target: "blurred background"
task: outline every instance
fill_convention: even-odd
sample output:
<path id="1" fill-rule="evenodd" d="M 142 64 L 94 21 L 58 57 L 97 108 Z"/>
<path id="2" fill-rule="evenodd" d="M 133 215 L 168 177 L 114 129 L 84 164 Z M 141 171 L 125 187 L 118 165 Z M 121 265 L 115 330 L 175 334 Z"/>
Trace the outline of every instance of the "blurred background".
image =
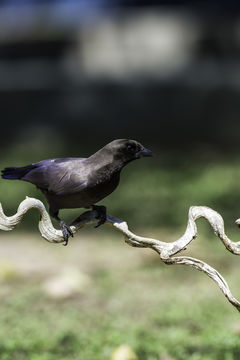
<path id="1" fill-rule="evenodd" d="M 179 226 L 183 223 L 188 207 L 193 204 L 206 204 L 224 212 L 226 219 L 231 221 L 239 216 L 238 205 L 240 198 L 238 187 L 239 172 L 238 161 L 240 124 L 239 119 L 240 64 L 240 32 L 239 7 L 230 2 L 152 1 L 117 0 L 65 1 L 10 0 L 0 2 L 0 62 L 1 146 L 0 161 L 1 167 L 31 163 L 45 158 L 89 155 L 115 138 L 130 138 L 137 139 L 156 153 L 155 159 L 145 159 L 124 169 L 122 185 L 106 202 L 111 212 L 120 217 L 124 215 L 133 225 L 154 226 Z M 1 200 L 7 212 L 14 212 L 18 203 L 27 195 L 42 197 L 31 185 L 1 180 Z M 31 226 L 32 221 L 28 220 L 25 226 Z"/>
<path id="2" fill-rule="evenodd" d="M 166 241 L 174 241 L 185 229 L 189 205 L 204 205 L 212 207 L 223 215 L 231 238 L 239 241 L 239 232 L 233 221 L 240 216 L 239 166 L 240 108 L 240 5 L 230 1 L 58 0 L 0 0 L 0 70 L 1 142 L 0 167 L 22 165 L 53 157 L 88 156 L 115 138 L 135 138 L 156 154 L 155 158 L 132 163 L 123 171 L 120 187 L 104 201 L 109 213 L 128 221 L 130 228 L 134 231 Z M 140 360 L 203 359 L 234 359 L 239 357 L 239 342 L 240 324 L 236 314 L 209 280 L 189 269 L 166 267 L 158 262 L 158 257 L 146 251 L 127 248 L 110 229 L 87 229 L 75 236 L 67 248 L 43 243 L 37 230 L 38 213 L 31 211 L 13 233 L 1 234 L 0 269 L 0 296 L 4 305 L 0 313 L 1 328 L 0 358 L 44 360 L 67 359 L 108 359 L 113 349 L 123 342 L 131 346 Z M 205 224 L 201 222 L 199 239 L 190 255 L 202 256 L 229 276 L 230 284 L 239 297 L 237 268 L 239 260 L 226 253 Z M 46 203 L 41 193 L 30 184 L 0 180 L 0 200 L 7 215 L 12 215 L 26 195 L 40 198 Z M 63 217 L 68 221 L 79 215 L 79 210 L 63 211 Z"/>

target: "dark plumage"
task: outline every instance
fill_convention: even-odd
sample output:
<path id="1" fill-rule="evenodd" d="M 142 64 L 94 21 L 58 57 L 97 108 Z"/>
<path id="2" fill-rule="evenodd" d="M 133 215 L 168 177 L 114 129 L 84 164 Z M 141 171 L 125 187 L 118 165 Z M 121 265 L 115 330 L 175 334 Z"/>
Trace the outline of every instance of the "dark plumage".
<path id="1" fill-rule="evenodd" d="M 125 165 L 134 160 L 144 156 L 152 156 L 152 152 L 144 148 L 141 144 L 134 140 L 118 139 L 108 144 L 88 158 L 61 158 L 44 160 L 22 167 L 8 167 L 2 170 L 2 178 L 12 180 L 17 179 L 30 182 L 38 187 L 45 195 L 49 204 L 49 209 L 50 215 L 59 221 L 66 244 L 67 244 L 69 235 L 73 235 L 70 228 L 58 216 L 59 209 L 74 208 L 92 208 L 98 211 L 99 217 L 99 221 L 98 226 L 104 223 L 106 219 L 106 208 L 103 206 L 96 206 L 97 203 L 111 193 L 118 186 L 120 177 L 120 172 Z"/>

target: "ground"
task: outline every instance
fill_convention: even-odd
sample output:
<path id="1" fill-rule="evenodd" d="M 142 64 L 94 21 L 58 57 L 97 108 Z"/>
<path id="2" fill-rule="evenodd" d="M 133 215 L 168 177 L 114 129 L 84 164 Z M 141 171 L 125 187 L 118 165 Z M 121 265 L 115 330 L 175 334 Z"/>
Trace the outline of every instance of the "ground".
<path id="1" fill-rule="evenodd" d="M 132 248 L 125 244 L 121 235 L 112 229 L 82 230 L 72 239 L 68 247 L 45 242 L 37 231 L 24 233 L 16 229 L 12 232 L 1 233 L 0 242 L 0 297 L 1 301 L 0 316 L 0 360 L 26 359 L 37 360 L 93 360 L 108 359 L 115 348 L 122 344 L 129 344 L 138 356 L 139 360 L 157 360 L 165 358 L 180 359 L 237 359 L 240 355 L 240 315 L 227 301 L 214 282 L 205 275 L 193 269 L 182 266 L 168 266 L 162 263 L 157 254 L 148 249 Z M 192 246 L 191 255 L 205 259 L 225 276 L 235 296 L 240 298 L 238 272 L 240 259 L 227 252 L 218 239 L 209 231 L 202 230 L 204 235 L 199 237 Z M 181 233 L 160 229 L 142 231 L 140 235 L 146 235 L 169 241 L 175 240 Z"/>

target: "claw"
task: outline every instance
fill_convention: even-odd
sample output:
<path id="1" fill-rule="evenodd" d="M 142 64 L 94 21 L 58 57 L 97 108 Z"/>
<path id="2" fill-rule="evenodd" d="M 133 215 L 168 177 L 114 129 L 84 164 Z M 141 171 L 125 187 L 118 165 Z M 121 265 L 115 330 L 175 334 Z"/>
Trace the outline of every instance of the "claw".
<path id="1" fill-rule="evenodd" d="M 69 235 L 73 237 L 73 233 L 70 227 L 66 225 L 64 221 L 61 221 L 60 224 L 61 229 L 63 234 L 63 236 L 65 243 L 62 244 L 65 246 L 69 245 L 68 244 Z"/>
<path id="2" fill-rule="evenodd" d="M 95 227 L 96 228 L 97 228 L 103 224 L 105 223 L 106 219 L 100 219 Z"/>

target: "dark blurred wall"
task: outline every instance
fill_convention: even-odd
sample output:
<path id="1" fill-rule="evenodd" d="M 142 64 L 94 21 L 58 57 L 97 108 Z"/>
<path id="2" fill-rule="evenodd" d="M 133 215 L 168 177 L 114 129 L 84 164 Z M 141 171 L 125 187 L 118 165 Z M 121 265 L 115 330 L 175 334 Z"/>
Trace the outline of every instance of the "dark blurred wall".
<path id="1" fill-rule="evenodd" d="M 239 98 L 240 86 L 240 17 L 239 11 L 226 11 L 220 2 L 217 13 L 206 3 L 199 3 L 195 8 L 191 2 L 161 2 L 161 6 L 155 2 L 148 3 L 152 7 L 147 7 L 145 2 L 115 2 L 116 8 L 111 8 L 108 2 L 94 2 L 99 6 L 93 11 L 80 9 L 73 6 L 64 13 L 58 6 L 58 2 L 28 2 L 20 9 L 15 2 L 0 7 L 0 18 L 5 19 L 0 26 L 0 86 L 1 126 L 0 139 L 3 150 L 24 140 L 27 133 L 33 140 L 38 137 L 39 128 L 43 128 L 51 134 L 52 141 L 49 145 L 49 156 L 56 137 L 69 152 L 77 153 L 79 148 L 87 146 L 95 148 L 114 138 L 125 137 L 136 138 L 145 143 L 150 143 L 159 148 L 191 150 L 207 147 L 213 147 L 219 150 L 238 151 L 240 124 L 239 120 L 240 112 Z M 15 26 L 11 21 L 17 19 Z M 6 20 L 7 13 L 10 21 Z"/>

